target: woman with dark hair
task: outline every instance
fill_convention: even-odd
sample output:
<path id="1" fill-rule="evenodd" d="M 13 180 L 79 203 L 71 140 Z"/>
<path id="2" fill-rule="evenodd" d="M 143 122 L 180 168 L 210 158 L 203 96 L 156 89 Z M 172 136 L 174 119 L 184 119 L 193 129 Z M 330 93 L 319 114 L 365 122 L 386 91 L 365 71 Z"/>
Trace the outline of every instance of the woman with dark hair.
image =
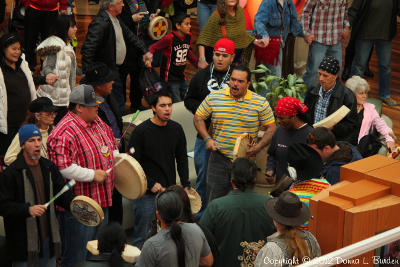
<path id="1" fill-rule="evenodd" d="M 114 222 L 109 222 L 101 227 L 98 234 L 98 246 L 99 254 L 93 256 L 90 260 L 77 264 L 75 267 L 115 267 L 128 267 L 132 266 L 123 259 L 121 255 L 125 248 L 126 244 L 126 234 L 122 227 L 118 223 Z"/>
<path id="2" fill-rule="evenodd" d="M 264 47 L 264 44 L 262 40 L 258 40 L 246 32 L 245 17 L 243 8 L 238 5 L 238 0 L 217 0 L 217 9 L 211 15 L 206 24 L 201 32 L 197 42 L 199 53 L 199 68 L 205 68 L 208 64 L 212 62 L 213 50 L 217 41 L 223 38 L 227 38 L 231 40 L 235 43 L 235 57 L 232 63 L 240 63 L 241 61 L 243 50 L 248 47 L 253 43 L 260 47 Z"/>
<path id="3" fill-rule="evenodd" d="M 306 204 L 302 203 L 297 195 L 291 192 L 285 191 L 277 198 L 271 198 L 266 201 L 264 205 L 265 210 L 272 219 L 278 231 L 267 238 L 267 243 L 258 253 L 254 263 L 254 267 L 276 267 L 297 265 L 308 259 L 310 260 L 321 255 L 320 247 L 315 237 L 309 232 L 305 230 L 299 230 L 299 226 L 307 221 L 310 216 L 310 211 Z M 292 212 L 288 216 L 288 209 Z"/>
<path id="4" fill-rule="evenodd" d="M 156 235 L 147 240 L 142 248 L 141 254 L 136 266 L 146 267 L 157 266 L 175 266 L 184 267 L 211 266 L 213 263 L 213 256 L 203 231 L 197 225 L 189 223 L 185 223 L 181 221 L 183 210 L 183 206 L 182 201 L 175 191 L 168 189 L 156 196 L 156 214 L 161 223 L 161 231 Z"/>
<path id="5" fill-rule="evenodd" d="M 276 184 L 284 173 L 278 166 L 277 161 L 278 150 L 286 149 L 293 143 L 301 143 L 305 144 L 309 133 L 314 129 L 308 124 L 308 120 L 305 114 L 308 108 L 300 101 L 292 97 L 283 97 L 278 102 L 275 111 L 276 119 L 279 125 L 276 129 L 273 135 L 267 151 L 268 154 L 266 172 L 266 178 L 268 182 L 273 183 L 273 177 L 276 173 Z"/>
<path id="6" fill-rule="evenodd" d="M 14 137 L 17 133 L 22 123 L 25 121 L 29 103 L 36 98 L 36 92 L 35 85 L 45 84 L 46 80 L 50 83 L 55 82 L 51 75 L 45 77 L 32 75 L 28 65 L 21 53 L 20 39 L 17 35 L 11 34 L 7 34 L 0 38 L 0 51 L 1 55 L 0 60 L 0 156 L 5 154 Z"/>
<path id="7" fill-rule="evenodd" d="M 63 117 L 68 112 L 67 107 L 69 103 L 69 96 L 76 83 L 76 74 L 82 75 L 81 69 L 77 67 L 75 55 L 73 48 L 70 44 L 69 39 L 75 37 L 77 30 L 74 16 L 70 15 L 59 15 L 54 23 L 51 36 L 42 42 L 37 48 L 37 54 L 44 60 L 43 65 L 42 74 L 46 75 L 51 73 L 58 76 L 58 81 L 52 85 L 43 85 L 38 88 L 37 95 L 50 98 L 59 109 L 56 117 L 54 121 L 55 126 Z"/>
<path id="8" fill-rule="evenodd" d="M 28 108 L 31 114 L 27 119 L 24 124 L 33 124 L 38 127 L 42 135 L 42 147 L 40 153 L 41 157 L 48 158 L 46 142 L 48 137 L 50 133 L 53 128 L 54 118 L 56 117 L 58 108 L 54 106 L 50 98 L 44 97 L 39 97 L 33 101 L 29 104 Z M 10 165 L 13 161 L 17 159 L 17 155 L 20 153 L 21 149 L 19 139 L 19 133 L 14 138 L 11 144 L 8 149 L 4 159 L 5 164 Z"/>

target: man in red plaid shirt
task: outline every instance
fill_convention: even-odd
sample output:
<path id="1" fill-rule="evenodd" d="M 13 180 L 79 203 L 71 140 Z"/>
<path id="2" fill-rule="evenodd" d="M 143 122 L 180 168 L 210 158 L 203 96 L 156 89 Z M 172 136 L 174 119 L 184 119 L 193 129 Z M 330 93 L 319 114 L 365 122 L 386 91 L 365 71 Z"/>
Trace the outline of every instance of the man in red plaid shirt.
<path id="1" fill-rule="evenodd" d="M 303 27 L 303 32 L 306 37 L 305 40 L 309 45 L 309 50 L 306 68 L 306 72 L 303 76 L 303 79 L 308 88 L 314 83 L 315 83 L 318 77 L 318 66 L 319 66 L 326 54 L 332 56 L 339 60 L 341 68 L 342 64 L 342 56 L 341 39 L 346 39 L 350 32 L 350 24 L 348 18 L 348 0 L 307 0 L 301 15 L 300 21 Z"/>
<path id="2" fill-rule="evenodd" d="M 108 207 L 112 206 L 112 195 L 115 174 L 113 170 L 108 174 L 106 170 L 114 167 L 114 156 L 119 154 L 111 128 L 98 117 L 98 105 L 104 102 L 104 98 L 96 96 L 91 85 L 79 85 L 73 89 L 70 95 L 69 111 L 53 130 L 48 138 L 47 144 L 49 157 L 58 167 L 67 183 L 71 178 L 75 180 L 76 184 L 71 190 L 77 195 L 84 195 L 90 197 L 100 205 L 104 212 L 104 220 L 98 227 L 89 227 L 82 224 L 74 218 L 72 213 L 59 208 L 61 241 L 63 246 L 63 250 L 61 266 L 72 267 L 82 261 L 86 261 L 91 254 L 86 249 L 87 241 L 96 240 L 99 228 L 108 222 Z"/>

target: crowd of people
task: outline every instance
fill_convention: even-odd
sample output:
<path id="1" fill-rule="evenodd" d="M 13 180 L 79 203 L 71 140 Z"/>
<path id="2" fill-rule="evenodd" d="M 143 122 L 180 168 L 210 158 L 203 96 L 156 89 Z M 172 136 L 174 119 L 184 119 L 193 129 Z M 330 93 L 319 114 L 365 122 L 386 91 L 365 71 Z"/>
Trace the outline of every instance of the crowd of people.
<path id="1" fill-rule="evenodd" d="M 340 166 L 363 158 L 359 151 L 362 139 L 376 129 L 385 139 L 387 148 L 392 151 L 396 148 L 395 137 L 391 129 L 366 100 L 370 87 L 362 77 L 367 70 L 367 61 L 374 43 L 379 61 L 379 97 L 388 105 L 397 105 L 390 97 L 390 59 L 392 40 L 396 33 L 394 21 L 400 9 L 389 0 L 386 6 L 373 0 L 365 4 L 357 0 L 348 8 L 347 1 L 337 0 L 325 1 L 307 0 L 299 21 L 292 0 L 263 0 L 255 17 L 254 31 L 252 35 L 246 31 L 245 12 L 238 0 L 204 0 L 198 2 L 200 33 L 197 43 L 198 57 L 192 50 L 191 18 L 177 0 L 169 3 L 176 11 L 170 16 L 173 31 L 156 42 L 149 37 L 147 27 L 156 14 L 157 6 L 146 0 L 100 0 L 100 12 L 91 22 L 80 51 L 82 66 L 78 66 L 76 52 L 69 41 L 77 36 L 75 16 L 67 14 L 67 0 L 50 0 L 46 6 L 39 0 L 26 1 L 25 56 L 22 51 L 20 38 L 14 34 L 7 34 L 0 38 L 0 102 L 0 154 L 2 161 L 0 180 L 0 214 L 4 219 L 9 266 L 55 266 L 59 258 L 61 267 L 86 266 L 129 266 L 122 257 L 127 237 L 121 226 L 123 221 L 122 196 L 115 187 L 114 157 L 132 148 L 136 151 L 131 156 L 137 160 L 146 174 L 147 192 L 134 202 L 135 221 L 132 245 L 142 250 L 136 266 L 240 266 L 243 242 L 267 241 L 265 245 L 253 251 L 254 266 L 286 266 L 300 264 L 305 257 L 314 258 L 322 254 L 317 240 L 308 230 L 309 198 L 340 181 Z M 304 102 L 292 97 L 281 97 L 273 111 L 266 98 L 254 92 L 250 69 L 243 63 L 254 47 L 257 60 L 263 62 L 277 77 L 282 75 L 282 51 L 289 31 L 305 40 L 310 47 L 304 81 L 307 86 Z M 152 93 L 147 102 L 154 116 L 134 128 L 126 145 L 121 137 L 126 99 L 126 80 L 129 73 L 131 111 L 144 110 L 140 80 L 141 69 L 160 66 L 160 78 L 167 86 Z M 182 101 L 193 117 L 193 127 L 198 131 L 194 151 L 194 160 L 197 177 L 195 188 L 202 200 L 202 209 L 195 215 L 191 213 L 189 172 L 186 137 L 181 125 L 171 119 L 174 103 Z M 97 227 L 83 225 L 71 213 L 70 203 L 79 195 L 87 196 L 100 205 L 105 218 Z M 279 184 L 283 180 L 291 182 L 274 198 L 254 192 L 258 170 L 254 158 L 266 146 L 268 154 L 267 164 L 261 169 L 267 182 Z M 256 142 L 247 146 L 246 157 L 233 158 L 232 148 L 243 133 L 248 133 Z M 330 128 L 311 126 L 330 116 L 344 105 L 351 111 L 340 121 Z M 341 39 L 350 36 L 353 48 L 347 49 L 345 74 L 340 77 L 342 52 Z M 94 256 L 86 249 L 87 241 L 98 240 L 99 255 Z M 189 83 L 185 75 L 187 60 L 198 70 Z M 77 183 L 53 202 L 48 203 L 71 179 Z M 41 75 L 33 75 L 38 53 L 42 60 Z M 81 76 L 80 84 L 76 86 L 76 75 Z M 261 127 L 264 131 L 262 138 L 257 138 Z M 39 31 L 42 42 L 36 47 Z M 344 86 L 339 78 L 348 79 Z M 182 186 L 177 186 L 177 173 Z M 379 19 L 380 23 L 368 24 Z"/>

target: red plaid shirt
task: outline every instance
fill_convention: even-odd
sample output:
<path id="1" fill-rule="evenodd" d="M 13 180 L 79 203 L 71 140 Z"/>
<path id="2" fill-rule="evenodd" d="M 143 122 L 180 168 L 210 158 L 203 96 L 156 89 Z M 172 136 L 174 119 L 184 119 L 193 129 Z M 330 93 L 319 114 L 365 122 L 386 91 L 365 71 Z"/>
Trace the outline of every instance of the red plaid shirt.
<path id="1" fill-rule="evenodd" d="M 48 138 L 47 143 L 49 157 L 58 167 L 61 170 L 68 168 L 74 163 L 81 167 L 96 170 L 107 170 L 114 165 L 113 151 L 117 149 L 111 128 L 102 121 L 99 117 L 89 125 L 82 119 L 73 113 L 69 111 L 53 130 Z M 112 206 L 112 195 L 114 184 L 115 173 L 112 169 L 108 178 L 101 184 L 94 182 L 76 182 L 76 184 L 71 190 L 77 195 L 84 195 L 91 198 L 103 207 L 108 207 Z M 108 159 L 101 153 L 100 148 L 105 143 L 107 145 L 110 155 Z M 66 179 L 66 182 L 70 181 Z"/>
<path id="2" fill-rule="evenodd" d="M 303 27 L 303 32 L 305 36 L 307 35 L 314 34 L 316 42 L 326 45 L 334 45 L 340 43 L 343 29 L 346 26 L 351 27 L 348 18 L 348 0 L 307 0 L 301 15 L 300 21 Z"/>

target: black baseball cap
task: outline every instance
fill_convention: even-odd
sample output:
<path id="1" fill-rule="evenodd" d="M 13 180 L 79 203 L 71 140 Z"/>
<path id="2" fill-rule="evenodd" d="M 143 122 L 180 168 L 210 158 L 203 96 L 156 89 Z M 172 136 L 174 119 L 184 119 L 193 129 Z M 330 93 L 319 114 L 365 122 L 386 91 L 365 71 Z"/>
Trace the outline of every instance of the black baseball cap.
<path id="1" fill-rule="evenodd" d="M 45 112 L 53 112 L 59 109 L 57 108 L 59 107 L 54 106 L 53 103 L 51 99 L 47 97 L 39 97 L 31 102 L 28 107 L 29 111 L 32 113 L 36 113 L 44 111 Z"/>
<path id="2" fill-rule="evenodd" d="M 99 105 L 104 102 L 104 98 L 95 95 L 94 88 L 90 85 L 81 84 L 73 89 L 70 95 L 70 103 L 79 104 L 79 105 L 88 106 L 95 106 Z"/>

